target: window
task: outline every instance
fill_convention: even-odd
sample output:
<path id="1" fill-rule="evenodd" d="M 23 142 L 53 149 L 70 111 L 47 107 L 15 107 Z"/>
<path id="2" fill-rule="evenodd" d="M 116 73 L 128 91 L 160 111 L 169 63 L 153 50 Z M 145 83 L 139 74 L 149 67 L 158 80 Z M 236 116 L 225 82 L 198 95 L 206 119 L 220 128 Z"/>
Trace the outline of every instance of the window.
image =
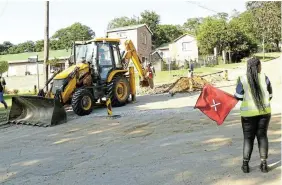
<path id="1" fill-rule="evenodd" d="M 109 44 L 99 44 L 98 48 L 99 60 L 100 65 L 112 65 L 111 57 L 110 52 Z"/>
<path id="2" fill-rule="evenodd" d="M 117 68 L 121 68 L 122 66 L 121 62 L 121 58 L 120 54 L 117 49 L 117 46 L 113 45 L 113 52 L 115 63 Z"/>
<path id="3" fill-rule="evenodd" d="M 104 44 L 105 43 L 99 43 L 98 46 L 98 53 L 99 69 L 99 73 L 102 80 L 106 80 L 108 75 L 111 70 L 113 66 L 112 65 L 112 61 L 111 56 L 110 47 L 108 43 Z"/>
<path id="4" fill-rule="evenodd" d="M 147 37 L 145 33 L 143 33 L 141 34 L 142 44 L 147 44 Z"/>
<path id="5" fill-rule="evenodd" d="M 182 45 L 182 49 L 183 51 L 187 51 L 191 50 L 191 42 L 183 42 Z"/>

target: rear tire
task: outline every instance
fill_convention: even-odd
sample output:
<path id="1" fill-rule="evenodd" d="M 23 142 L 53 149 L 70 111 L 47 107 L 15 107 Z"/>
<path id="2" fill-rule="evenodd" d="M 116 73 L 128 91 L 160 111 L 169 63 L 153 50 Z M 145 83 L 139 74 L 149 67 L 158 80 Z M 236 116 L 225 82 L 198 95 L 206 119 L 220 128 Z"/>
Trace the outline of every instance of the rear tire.
<path id="1" fill-rule="evenodd" d="M 92 94 L 91 93 L 88 89 L 78 89 L 73 95 L 71 104 L 74 112 L 78 115 L 81 116 L 88 115 L 92 112 L 94 103 L 94 99 Z"/>
<path id="2" fill-rule="evenodd" d="M 112 106 L 116 107 L 120 106 L 124 106 L 128 101 L 128 100 L 130 93 L 130 85 L 128 79 L 123 76 L 116 76 L 115 78 L 114 76 L 113 83 L 114 85 L 112 95 Z"/>

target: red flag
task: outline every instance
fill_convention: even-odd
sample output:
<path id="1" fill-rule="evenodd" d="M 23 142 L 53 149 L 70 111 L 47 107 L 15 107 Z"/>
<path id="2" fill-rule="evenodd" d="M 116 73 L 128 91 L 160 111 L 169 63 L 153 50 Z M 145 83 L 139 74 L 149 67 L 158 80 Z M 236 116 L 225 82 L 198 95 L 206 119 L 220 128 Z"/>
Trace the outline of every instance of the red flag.
<path id="1" fill-rule="evenodd" d="M 238 100 L 232 96 L 232 95 L 214 87 L 210 85 L 205 85 L 196 103 L 195 108 L 197 108 L 201 111 L 211 119 L 217 122 L 218 125 L 221 125 L 230 112 L 235 106 L 238 102 Z"/>

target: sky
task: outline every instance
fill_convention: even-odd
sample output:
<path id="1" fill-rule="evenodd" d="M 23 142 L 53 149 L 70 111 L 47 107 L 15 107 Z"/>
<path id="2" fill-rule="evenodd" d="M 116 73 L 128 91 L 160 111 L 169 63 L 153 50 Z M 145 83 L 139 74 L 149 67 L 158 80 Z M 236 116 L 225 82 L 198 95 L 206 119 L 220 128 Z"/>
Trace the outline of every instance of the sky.
<path id="1" fill-rule="evenodd" d="M 231 0 L 197 1 L 189 2 L 182 0 L 133 0 L 129 1 L 121 0 L 94 0 L 90 1 L 76 0 L 51 0 L 49 10 L 49 25 L 50 23 L 49 32 L 50 37 L 59 29 L 69 26 L 75 22 L 79 22 L 88 26 L 95 32 L 97 37 L 105 36 L 105 32 L 108 24 L 111 20 L 117 17 L 126 16 L 130 17 L 139 16 L 142 11 L 147 10 L 152 10 L 160 15 L 161 24 L 183 24 L 188 18 L 199 17 L 203 17 L 216 14 L 212 11 L 230 13 L 235 9 L 240 12 L 245 11 L 245 1 L 239 0 Z M 34 41 L 44 39 L 45 6 L 45 2 L 41 0 L 20 0 L 16 1 L 8 0 L 0 0 L 0 44 L 4 41 L 9 41 L 16 44 L 30 40 Z M 211 10 L 204 9 L 206 8 Z"/>

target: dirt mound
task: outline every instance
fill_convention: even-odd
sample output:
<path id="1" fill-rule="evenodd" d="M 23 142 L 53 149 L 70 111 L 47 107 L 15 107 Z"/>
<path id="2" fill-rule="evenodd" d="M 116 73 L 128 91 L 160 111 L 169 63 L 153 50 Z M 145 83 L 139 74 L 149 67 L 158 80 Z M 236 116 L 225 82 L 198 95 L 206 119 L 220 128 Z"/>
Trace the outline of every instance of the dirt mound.
<path id="1" fill-rule="evenodd" d="M 154 89 L 145 89 L 140 93 L 145 94 L 157 94 L 168 93 L 172 94 L 179 93 L 190 92 L 190 87 L 192 82 L 192 87 L 191 91 L 196 91 L 201 90 L 204 86 L 204 85 L 209 83 L 207 80 L 199 76 L 194 76 L 192 79 L 187 77 L 181 77 L 178 79 L 173 83 L 160 85 L 155 87 Z"/>
<path id="2" fill-rule="evenodd" d="M 193 78 L 183 77 L 179 78 L 170 88 L 169 91 L 171 94 L 180 93 L 186 92 L 195 91 L 201 90 L 204 86 L 204 85 L 209 83 L 208 81 L 203 78 L 198 76 L 194 76 Z"/>

